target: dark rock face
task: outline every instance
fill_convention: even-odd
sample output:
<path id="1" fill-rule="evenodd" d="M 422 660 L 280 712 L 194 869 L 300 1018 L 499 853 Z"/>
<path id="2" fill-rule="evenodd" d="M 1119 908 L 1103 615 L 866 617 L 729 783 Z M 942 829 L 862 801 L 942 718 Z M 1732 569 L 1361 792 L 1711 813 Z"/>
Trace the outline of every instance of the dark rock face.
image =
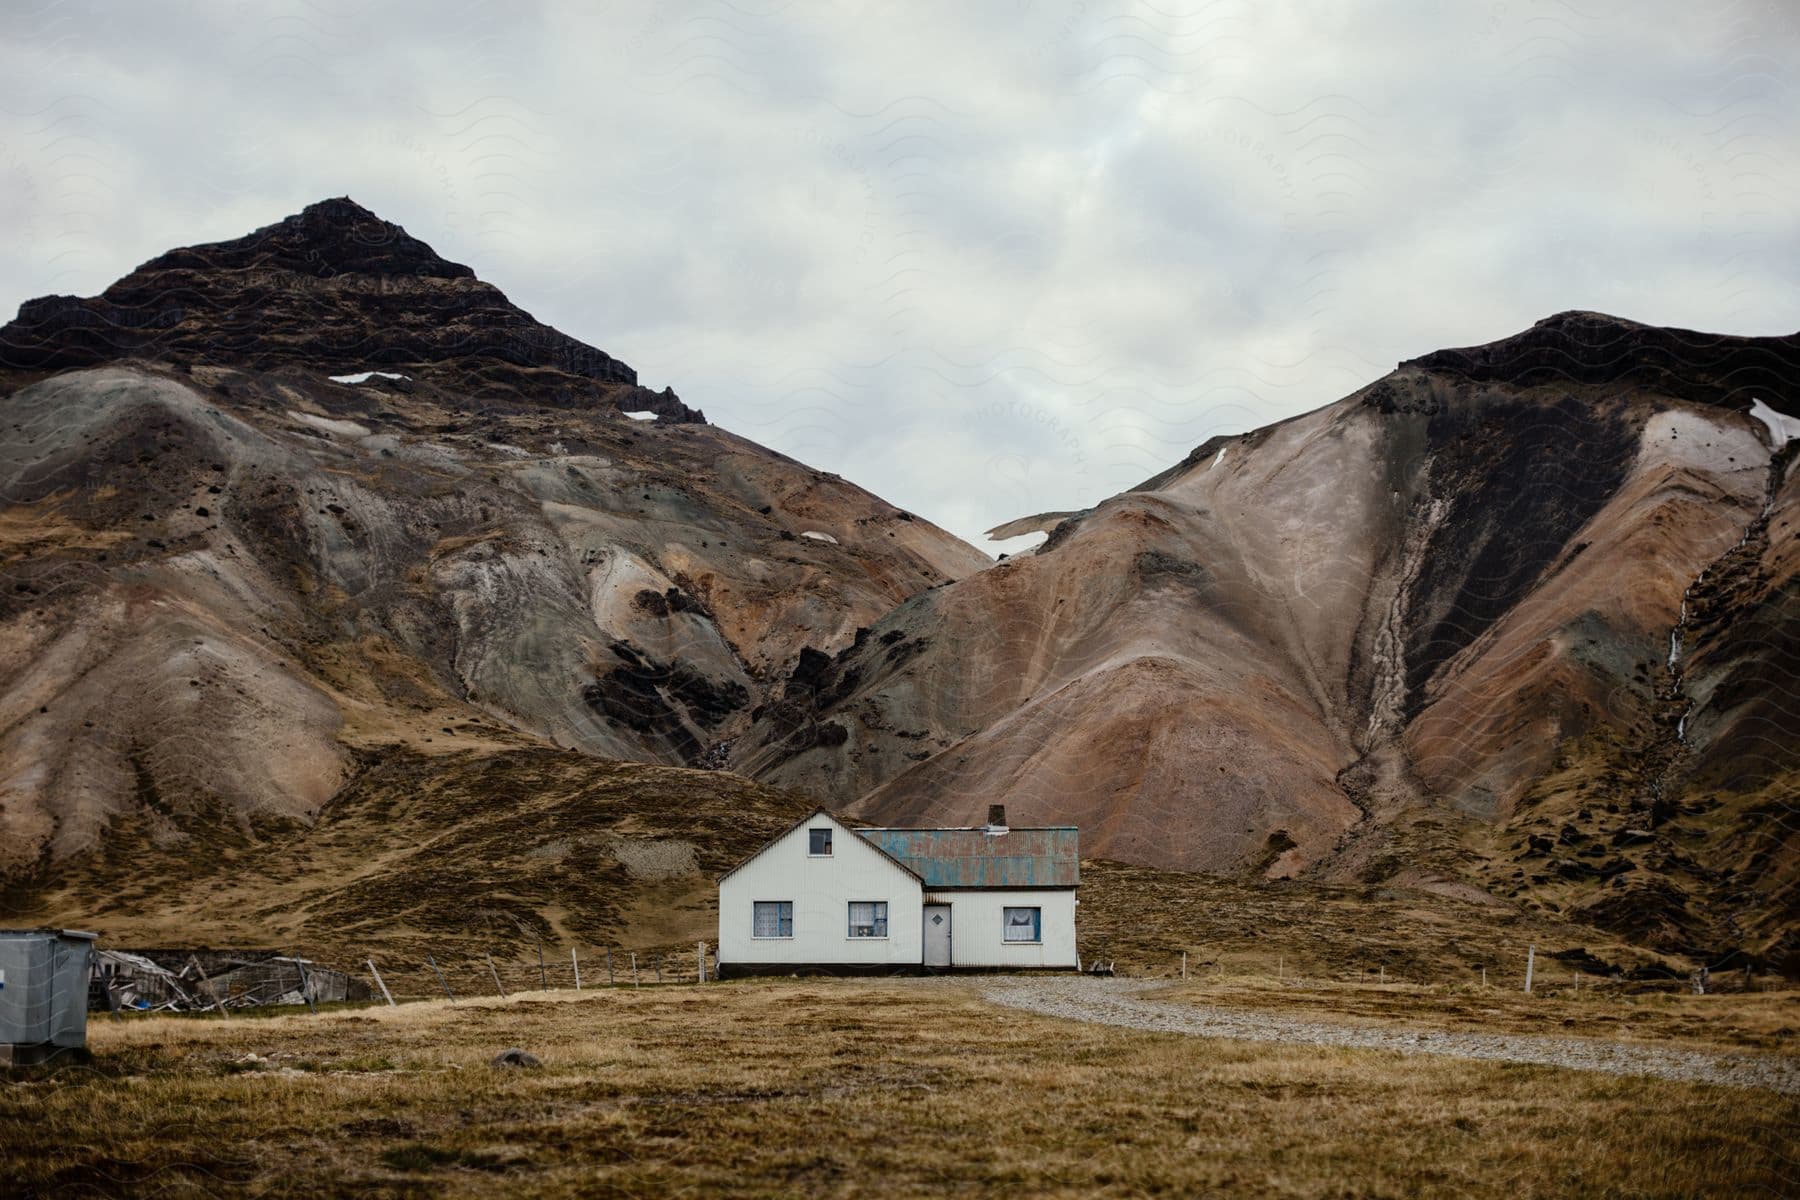
<path id="1" fill-rule="evenodd" d="M 137 357 L 271 370 L 286 366 L 329 375 L 392 368 L 481 400 L 654 411 L 667 422 L 701 422 L 705 418 L 673 394 L 640 387 L 634 369 L 597 349 L 540 323 L 463 265 L 443 259 L 430 246 L 346 198 L 316 203 L 296 215 L 232 241 L 173 250 L 146 263 L 95 298 L 52 296 L 26 301 L 15 321 L 0 330 L 0 371 L 49 372 Z"/>
<path id="2" fill-rule="evenodd" d="M 749 694 L 741 684 L 709 678 L 682 659 L 667 663 L 657 661 L 624 642 L 615 642 L 610 649 L 621 664 L 594 680 L 582 690 L 583 701 L 612 720 L 662 742 L 683 762 L 696 761 L 707 748 L 696 731 L 715 731 L 730 715 L 748 705 Z M 655 592 L 639 593 L 663 600 Z"/>
<path id="3" fill-rule="evenodd" d="M 872 642 L 869 628 L 859 629 L 852 645 L 844 648 L 834 657 L 810 646 L 802 649 L 780 695 L 752 714 L 779 745 L 771 752 L 771 761 L 784 761 L 815 747 L 833 748 L 845 745 L 850 739 L 849 728 L 840 720 L 824 719 L 826 714 L 855 692 L 868 669 L 884 660 L 890 666 L 899 666 L 928 644 L 922 639 L 906 643 L 902 630 L 894 629 Z"/>
<path id="4" fill-rule="evenodd" d="M 1566 395 L 1547 403 L 1524 403 L 1508 396 L 1430 414 L 1427 441 L 1433 449 L 1428 477 L 1429 494 L 1449 507 L 1445 517 L 1432 533 L 1421 570 L 1411 584 L 1410 610 L 1420 618 L 1409 632 L 1406 709 L 1416 716 L 1425 684 L 1442 665 L 1523 598 L 1572 538 L 1616 493 L 1635 455 L 1639 429 L 1623 411 Z"/>
<path id="5" fill-rule="evenodd" d="M 472 268 L 443 259 L 427 244 L 345 197 L 326 200 L 309 206 L 299 214 L 231 241 L 172 250 L 144 264 L 134 275 L 180 270 L 207 272 L 261 270 L 284 271 L 323 279 L 346 274 L 413 276 L 419 278 L 474 279 Z"/>
<path id="6" fill-rule="evenodd" d="M 1605 314 L 1571 311 L 1545 318 L 1517 335 L 1481 346 L 1441 350 L 1401 364 L 1460 376 L 1471 380 L 1525 386 L 1565 384 L 1614 385 L 1652 389 L 1684 399 L 1747 411 L 1754 396 L 1787 415 L 1800 415 L 1800 336 L 1751 338 L 1647 326 Z"/>

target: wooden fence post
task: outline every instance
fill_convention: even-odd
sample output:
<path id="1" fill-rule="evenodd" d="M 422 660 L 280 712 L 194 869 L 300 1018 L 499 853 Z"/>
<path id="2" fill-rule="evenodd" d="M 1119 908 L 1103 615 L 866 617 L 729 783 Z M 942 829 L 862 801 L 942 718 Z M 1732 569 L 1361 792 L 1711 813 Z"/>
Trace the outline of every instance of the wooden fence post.
<path id="1" fill-rule="evenodd" d="M 706 968 L 705 955 L 706 943 L 702 941 L 697 944 L 697 982 L 703 984 L 706 980 Z"/>
<path id="2" fill-rule="evenodd" d="M 581 990 L 582 986 L 576 947 L 571 946 L 571 958 L 574 971 L 575 990 Z"/>
<path id="3" fill-rule="evenodd" d="M 1181 957 L 1181 979 L 1186 980 L 1188 976 L 1188 953 L 1184 950 Z"/>
<path id="4" fill-rule="evenodd" d="M 612 986 L 615 982 L 614 970 L 612 953 L 609 946 L 606 950 L 606 961 L 608 985 Z"/>
<path id="5" fill-rule="evenodd" d="M 439 980 L 442 987 L 453 1006 L 457 1003 L 452 991 L 441 971 L 438 967 L 433 956 L 428 954 L 428 963 Z"/>
<path id="6" fill-rule="evenodd" d="M 638 976 L 637 964 L 635 952 L 630 952 L 630 959 L 633 984 L 634 988 L 640 986 Z"/>
<path id="7" fill-rule="evenodd" d="M 1531 944 L 1528 948 L 1527 967 L 1523 989 L 1525 994 L 1530 994 L 1532 989 L 1535 953 L 1535 946 Z"/>
<path id="8" fill-rule="evenodd" d="M 390 1007 L 397 1007 L 395 1002 L 373 962 L 371 958 L 366 962 L 372 975 Z"/>
<path id="9" fill-rule="evenodd" d="M 507 996 L 490 954 L 484 954 L 492 976 L 494 980 L 498 994 L 503 998 Z"/>

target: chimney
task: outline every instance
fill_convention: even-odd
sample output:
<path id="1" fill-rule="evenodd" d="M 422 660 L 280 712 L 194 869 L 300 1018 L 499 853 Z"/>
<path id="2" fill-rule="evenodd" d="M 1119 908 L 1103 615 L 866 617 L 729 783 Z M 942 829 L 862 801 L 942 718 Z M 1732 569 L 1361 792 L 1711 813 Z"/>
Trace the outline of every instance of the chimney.
<path id="1" fill-rule="evenodd" d="M 1005 831 L 1007 827 L 1004 806 L 1000 804 L 990 804 L 988 808 L 987 826 L 990 831 Z"/>

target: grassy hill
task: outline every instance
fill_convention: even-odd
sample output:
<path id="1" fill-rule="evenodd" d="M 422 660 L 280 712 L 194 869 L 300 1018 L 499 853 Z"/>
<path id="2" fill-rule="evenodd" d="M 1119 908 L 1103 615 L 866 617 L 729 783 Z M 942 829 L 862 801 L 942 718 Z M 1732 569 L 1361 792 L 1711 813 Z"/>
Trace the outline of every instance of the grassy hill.
<path id="1" fill-rule="evenodd" d="M 438 990 L 424 965 L 427 954 L 452 969 L 493 956 L 509 987 L 536 986 L 540 943 L 556 983 L 572 983 L 568 951 L 667 954 L 691 971 L 695 942 L 716 940 L 716 877 L 809 810 L 812 800 L 731 774 L 606 760 L 549 748 L 456 749 L 435 755 L 393 746 L 361 752 L 355 774 L 312 824 L 265 822 L 247 833 L 238 821 L 183 813 L 184 836 L 170 837 L 147 819 L 125 816 L 96 855 L 14 883 L 0 899 L 0 923 L 63 925 L 97 930 L 114 947 L 270 948 L 349 968 L 376 957 L 398 991 L 423 997 Z M 1496 984 L 1522 975 L 1526 946 L 1538 947 L 1540 986 L 1624 973 L 1683 975 L 1697 964 L 1643 950 L 1603 931 L 1546 916 L 1404 888 L 1241 880 L 1090 860 L 1085 865 L 1078 924 L 1082 956 L 1116 961 L 1122 973 L 1177 974 L 1184 951 L 1196 976 L 1207 969 L 1435 983 L 1474 981 L 1485 967 Z M 487 975 L 463 972 L 458 986 L 489 990 Z"/>
<path id="2" fill-rule="evenodd" d="M 604 760 L 547 748 L 432 755 L 397 749 L 366 756 L 359 770 L 310 827 L 297 823 L 245 835 L 235 822 L 186 821 L 189 837 L 162 841 L 127 817 L 93 858 L 14 885 L 6 898 L 4 920 L 96 928 L 114 946 L 275 947 L 351 964 L 371 955 L 394 959 L 510 957 L 538 938 L 553 946 L 677 947 L 714 936 L 714 877 L 807 811 L 807 800 L 728 774 Z"/>

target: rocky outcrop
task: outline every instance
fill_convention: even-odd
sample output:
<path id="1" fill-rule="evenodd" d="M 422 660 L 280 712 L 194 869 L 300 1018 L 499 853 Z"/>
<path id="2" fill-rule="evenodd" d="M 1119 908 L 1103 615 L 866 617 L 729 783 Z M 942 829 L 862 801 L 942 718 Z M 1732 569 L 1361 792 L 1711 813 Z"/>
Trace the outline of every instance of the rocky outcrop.
<path id="1" fill-rule="evenodd" d="M 1440 350 L 1401 365 L 1480 381 L 1523 387 L 1582 385 L 1632 389 L 1745 411 L 1758 396 L 1783 413 L 1800 411 L 1800 335 L 1777 337 L 1742 337 L 1651 326 L 1595 312 L 1569 311 L 1546 318 L 1517 335 L 1477 347 Z"/>
<path id="2" fill-rule="evenodd" d="M 52 371 L 138 358 L 185 364 L 217 364 L 265 371 L 290 366 L 329 376 L 381 369 L 404 373 L 481 400 L 656 412 L 664 420 L 699 422 L 705 418 L 669 392 L 644 389 L 629 366 L 534 319 L 464 265 L 445 260 L 423 242 L 344 197 L 320 202 L 278 223 L 230 241 L 175 250 L 154 258 L 91 299 L 52 295 L 24 302 L 15 321 L 0 329 L 0 370 Z"/>

